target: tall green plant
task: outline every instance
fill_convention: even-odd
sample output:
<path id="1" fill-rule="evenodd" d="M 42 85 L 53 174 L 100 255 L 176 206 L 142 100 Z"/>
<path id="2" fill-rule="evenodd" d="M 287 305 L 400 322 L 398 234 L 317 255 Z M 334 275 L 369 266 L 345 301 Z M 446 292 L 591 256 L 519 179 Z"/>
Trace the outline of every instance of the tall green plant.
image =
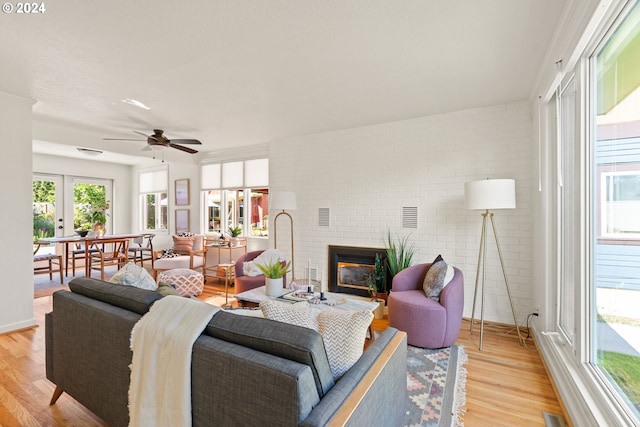
<path id="1" fill-rule="evenodd" d="M 263 264 L 255 264 L 258 269 L 268 278 L 272 279 L 276 279 L 281 278 L 289 272 L 289 268 L 291 263 L 290 261 L 284 264 L 279 261 L 273 261 Z"/>
<path id="2" fill-rule="evenodd" d="M 390 231 L 389 231 L 387 235 L 386 249 L 387 253 L 387 262 L 390 273 L 392 277 L 407 267 L 411 266 L 412 261 L 415 250 L 413 243 L 409 244 L 409 236 L 393 238 Z"/>

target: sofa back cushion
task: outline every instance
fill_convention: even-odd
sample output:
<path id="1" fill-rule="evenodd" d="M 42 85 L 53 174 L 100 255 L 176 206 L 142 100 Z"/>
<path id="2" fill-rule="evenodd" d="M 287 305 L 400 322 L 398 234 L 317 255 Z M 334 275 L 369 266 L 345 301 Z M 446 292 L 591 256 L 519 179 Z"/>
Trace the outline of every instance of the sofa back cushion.
<path id="1" fill-rule="evenodd" d="M 213 316 L 204 333 L 210 336 L 303 364 L 311 368 L 320 398 L 334 386 L 334 380 L 321 336 L 315 331 L 305 328 L 261 318 L 241 316 L 221 311 Z"/>
<path id="2" fill-rule="evenodd" d="M 151 305 L 163 296 L 157 292 L 130 286 L 125 286 L 85 277 L 79 277 L 69 281 L 69 287 L 72 292 L 80 294 L 142 315 L 148 312 Z"/>

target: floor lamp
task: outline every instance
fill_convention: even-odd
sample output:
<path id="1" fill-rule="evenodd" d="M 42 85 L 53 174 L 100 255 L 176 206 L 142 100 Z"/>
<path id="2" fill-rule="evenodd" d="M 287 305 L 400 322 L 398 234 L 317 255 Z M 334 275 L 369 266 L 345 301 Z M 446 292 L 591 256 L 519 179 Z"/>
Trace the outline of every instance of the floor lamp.
<path id="1" fill-rule="evenodd" d="M 490 220 L 500 261 L 513 316 L 520 344 L 524 344 L 520 331 L 512 298 L 509 284 L 492 213 L 489 211 L 495 209 L 512 209 L 516 208 L 515 191 L 515 181 L 511 179 L 488 179 L 465 183 L 465 205 L 468 210 L 485 210 L 482 214 L 483 219 L 473 302 L 470 331 L 473 331 L 476 302 L 481 266 L 482 268 L 481 301 L 480 330 L 480 342 L 479 349 L 482 350 L 483 346 L 484 317 L 485 295 L 486 263 L 487 229 L 487 221 Z"/>
<path id="2" fill-rule="evenodd" d="M 293 192 L 282 191 L 280 192 L 273 192 L 270 203 L 270 209 L 281 211 L 275 216 L 273 226 L 274 244 L 274 248 L 277 248 L 277 221 L 280 216 L 284 215 L 288 217 L 290 221 L 291 256 L 291 266 L 292 278 L 295 278 L 294 265 L 295 267 L 294 258 L 294 248 L 293 225 L 293 220 L 290 214 L 285 211 L 288 210 L 296 210 L 296 194 Z"/>

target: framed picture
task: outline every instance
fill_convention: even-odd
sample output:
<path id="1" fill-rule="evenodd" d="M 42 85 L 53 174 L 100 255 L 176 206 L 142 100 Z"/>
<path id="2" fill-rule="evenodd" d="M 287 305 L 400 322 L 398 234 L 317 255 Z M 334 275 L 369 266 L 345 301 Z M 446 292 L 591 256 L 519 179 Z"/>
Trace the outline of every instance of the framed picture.
<path id="1" fill-rule="evenodd" d="M 189 206 L 189 179 L 181 179 L 175 181 L 175 206 Z"/>
<path id="2" fill-rule="evenodd" d="M 189 209 L 176 209 L 175 211 L 176 227 L 176 231 L 175 229 L 176 234 L 189 231 Z"/>

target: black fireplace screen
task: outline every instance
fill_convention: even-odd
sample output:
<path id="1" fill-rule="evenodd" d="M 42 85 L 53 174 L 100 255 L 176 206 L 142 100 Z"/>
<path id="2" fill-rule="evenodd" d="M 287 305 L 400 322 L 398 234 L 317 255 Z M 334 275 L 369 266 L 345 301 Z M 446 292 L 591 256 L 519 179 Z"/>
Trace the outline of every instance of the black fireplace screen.
<path id="1" fill-rule="evenodd" d="M 384 265 L 386 265 L 386 250 L 383 248 L 360 247 L 329 245 L 329 264 L 328 269 L 329 273 L 328 284 L 330 292 L 346 293 L 363 296 L 370 296 L 368 288 L 367 279 L 374 271 L 376 254 L 380 254 Z M 387 271 L 387 283 L 391 284 L 391 279 Z"/>

